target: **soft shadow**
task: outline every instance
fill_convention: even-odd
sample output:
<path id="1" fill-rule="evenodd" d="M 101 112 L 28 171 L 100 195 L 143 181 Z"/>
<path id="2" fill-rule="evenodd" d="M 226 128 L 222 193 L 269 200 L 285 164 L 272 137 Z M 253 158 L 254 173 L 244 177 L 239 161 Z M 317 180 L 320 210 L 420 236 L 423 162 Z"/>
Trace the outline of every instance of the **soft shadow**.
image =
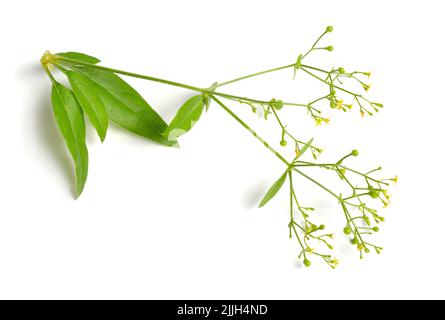
<path id="1" fill-rule="evenodd" d="M 338 251 L 341 255 L 345 256 L 349 255 L 349 256 L 353 254 L 353 251 L 350 249 L 354 247 L 349 243 L 344 243 L 340 245 L 336 247 L 338 247 Z"/>
<path id="2" fill-rule="evenodd" d="M 70 185 L 71 196 L 76 197 L 75 186 L 75 181 L 76 181 L 73 164 L 68 151 L 55 121 L 50 100 L 50 94 L 49 90 L 46 92 L 42 92 L 38 97 L 33 108 L 34 114 L 33 118 L 35 119 L 36 134 L 41 144 L 42 149 L 46 149 L 47 153 L 52 155 L 55 159 L 58 166 L 59 173 L 61 172 L 66 183 L 66 185 Z"/>
<path id="3" fill-rule="evenodd" d="M 22 80 L 26 81 L 27 77 L 29 79 L 33 77 L 37 78 L 38 77 L 40 78 L 44 72 L 41 67 L 40 63 L 28 63 L 18 70 L 17 76 Z"/>
<path id="4" fill-rule="evenodd" d="M 303 267 L 303 263 L 299 260 L 295 260 L 293 263 L 294 267 L 297 269 L 302 269 Z"/>
<path id="5" fill-rule="evenodd" d="M 247 209 L 252 209 L 257 208 L 260 202 L 266 191 L 266 182 L 267 181 L 263 180 L 262 181 L 258 181 L 255 185 L 250 188 L 245 198 L 244 204 Z"/>
<path id="6" fill-rule="evenodd" d="M 67 150 L 62 137 L 57 127 L 53 114 L 50 97 L 51 85 L 45 77 L 44 72 L 38 63 L 33 64 L 28 64 L 19 70 L 17 75 L 26 86 L 24 90 L 29 97 L 26 108 L 30 114 L 31 118 L 30 123 L 24 123 L 24 126 L 32 125 L 34 134 L 35 142 L 39 144 L 38 149 L 42 150 L 55 159 L 54 162 L 65 181 L 65 184 L 71 186 L 70 190 L 73 197 L 75 196 L 75 175 L 72 161 Z M 40 81 L 47 81 L 44 86 L 40 85 Z M 26 121 L 30 118 L 25 118 L 22 120 Z"/>
<path id="7" fill-rule="evenodd" d="M 159 112 L 166 121 L 168 123 L 173 119 L 177 112 L 180 107 L 189 99 L 195 94 L 191 93 L 184 93 L 182 94 L 176 94 L 173 96 L 171 96 L 163 102 L 161 106 L 151 105 L 157 112 Z"/>
<path id="8" fill-rule="evenodd" d="M 150 139 L 143 136 L 139 135 L 120 126 L 115 123 L 110 121 L 108 131 L 112 130 L 113 131 L 118 134 L 123 136 L 127 136 L 132 139 L 128 140 L 127 144 L 134 143 L 138 143 L 136 144 L 143 143 L 146 147 L 150 146 L 154 148 L 166 148 L 166 146 L 162 145 L 162 144 Z M 179 148 L 179 143 L 176 147 L 177 148 Z M 106 139 L 108 139 L 108 134 L 107 132 L 107 137 Z M 106 140 L 103 142 L 105 143 Z"/>

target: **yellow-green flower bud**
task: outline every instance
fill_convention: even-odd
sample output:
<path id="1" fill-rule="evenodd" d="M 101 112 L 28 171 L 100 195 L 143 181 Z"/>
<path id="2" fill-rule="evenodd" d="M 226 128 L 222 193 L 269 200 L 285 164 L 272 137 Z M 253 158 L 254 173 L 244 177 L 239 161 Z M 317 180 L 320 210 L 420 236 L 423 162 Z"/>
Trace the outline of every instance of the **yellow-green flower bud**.
<path id="1" fill-rule="evenodd" d="M 369 193 L 370 197 L 374 199 L 378 198 L 379 196 L 379 191 L 375 190 L 371 190 Z"/>

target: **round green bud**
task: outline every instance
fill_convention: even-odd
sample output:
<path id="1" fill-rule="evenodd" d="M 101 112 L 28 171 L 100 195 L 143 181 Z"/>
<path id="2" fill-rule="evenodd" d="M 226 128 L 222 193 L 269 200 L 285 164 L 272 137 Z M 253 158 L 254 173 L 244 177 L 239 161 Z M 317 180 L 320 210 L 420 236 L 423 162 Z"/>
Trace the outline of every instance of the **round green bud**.
<path id="1" fill-rule="evenodd" d="M 326 50 L 330 52 L 331 52 L 335 49 L 334 48 L 333 46 L 330 46 L 326 47 Z"/>
<path id="2" fill-rule="evenodd" d="M 344 74 L 345 73 L 345 69 L 341 67 L 338 69 L 338 71 L 340 74 Z"/>
<path id="3" fill-rule="evenodd" d="M 371 190 L 369 193 L 370 197 L 374 199 L 378 198 L 379 196 L 379 192 L 376 190 Z"/>
<path id="4" fill-rule="evenodd" d="M 343 232 L 347 235 L 351 234 L 352 232 L 351 228 L 348 226 L 346 226 L 343 230 Z"/>
<path id="5" fill-rule="evenodd" d="M 359 151 L 355 149 L 353 151 L 352 149 L 351 155 L 355 157 L 357 157 L 359 155 Z"/>
<path id="6" fill-rule="evenodd" d="M 319 230 L 324 230 L 325 229 L 325 225 L 323 224 L 322 223 L 319 227 Z"/>
<path id="7" fill-rule="evenodd" d="M 274 103 L 274 108 L 277 110 L 281 110 L 283 107 L 283 101 L 281 100 L 279 100 Z"/>
<path id="8" fill-rule="evenodd" d="M 372 230 L 375 232 L 379 232 L 379 228 L 378 227 L 374 227 Z"/>
<path id="9" fill-rule="evenodd" d="M 305 259 L 303 262 L 303 263 L 306 267 L 310 267 L 311 266 L 311 262 L 309 260 Z"/>
<path id="10" fill-rule="evenodd" d="M 370 249 L 369 248 L 365 248 L 365 253 L 370 253 Z"/>
<path id="11" fill-rule="evenodd" d="M 357 238 L 353 238 L 351 241 L 351 242 L 353 245 L 357 245 L 358 243 L 358 239 Z"/>
<path id="12" fill-rule="evenodd" d="M 287 145 L 287 141 L 283 139 L 283 140 L 280 141 L 280 145 L 283 146 L 283 147 Z"/>
<path id="13" fill-rule="evenodd" d="M 333 26 L 327 26 L 326 28 L 326 32 L 332 32 L 333 30 Z"/>

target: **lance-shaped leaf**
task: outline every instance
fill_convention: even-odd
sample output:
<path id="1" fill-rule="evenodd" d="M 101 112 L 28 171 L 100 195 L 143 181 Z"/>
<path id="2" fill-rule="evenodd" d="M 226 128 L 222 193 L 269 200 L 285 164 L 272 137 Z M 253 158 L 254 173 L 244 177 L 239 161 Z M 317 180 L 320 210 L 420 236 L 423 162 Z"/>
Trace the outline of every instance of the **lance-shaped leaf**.
<path id="1" fill-rule="evenodd" d="M 162 135 L 167 127 L 165 122 L 150 106 L 135 89 L 118 76 L 110 72 L 84 67 L 71 66 L 76 71 L 82 74 L 91 80 L 95 85 L 95 89 L 105 106 L 109 118 L 119 125 L 135 133 L 165 145 L 170 146 L 177 146 L 177 140 L 169 140 Z"/>
<path id="2" fill-rule="evenodd" d="M 176 138 L 184 134 L 190 130 L 199 119 L 201 115 L 204 108 L 204 97 L 201 95 L 196 95 L 191 98 L 184 103 L 177 112 L 175 116 L 165 131 L 164 136 L 171 140 L 176 140 Z"/>
<path id="3" fill-rule="evenodd" d="M 108 126 L 108 118 L 105 106 L 96 90 L 96 85 L 87 77 L 79 73 L 68 70 L 66 74 L 69 80 L 74 93 L 80 105 L 92 124 L 95 128 L 102 142 L 104 141 Z"/>
<path id="4" fill-rule="evenodd" d="M 58 82 L 54 82 L 51 97 L 55 118 L 61 133 L 66 143 L 68 149 L 75 163 L 76 179 L 76 187 L 77 195 L 81 195 L 86 182 L 88 171 L 88 153 L 86 143 L 85 125 L 82 110 L 77 101 L 73 93 L 68 89 Z"/>
<path id="5" fill-rule="evenodd" d="M 97 58 L 92 56 L 77 52 L 64 52 L 60 53 L 57 53 L 56 56 L 59 56 L 64 57 L 70 59 L 76 60 L 92 64 L 96 64 L 100 62 L 100 59 Z"/>
<path id="6" fill-rule="evenodd" d="M 308 149 L 309 148 L 310 148 L 314 139 L 315 138 L 311 138 L 308 142 L 304 144 L 303 148 L 301 150 L 297 150 L 297 155 L 296 159 L 300 158 Z"/>
<path id="7" fill-rule="evenodd" d="M 288 174 L 288 173 L 287 169 L 282 176 L 272 185 L 263 198 L 259 206 L 260 207 L 262 207 L 268 202 L 276 195 L 283 185 L 285 181 Z"/>

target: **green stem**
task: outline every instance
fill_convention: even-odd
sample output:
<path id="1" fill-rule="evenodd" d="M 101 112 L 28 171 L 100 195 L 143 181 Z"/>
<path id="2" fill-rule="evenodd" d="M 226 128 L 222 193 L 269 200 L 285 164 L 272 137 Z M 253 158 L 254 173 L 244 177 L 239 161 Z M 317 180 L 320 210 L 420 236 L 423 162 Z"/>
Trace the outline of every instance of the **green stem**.
<path id="1" fill-rule="evenodd" d="M 277 121 L 283 131 L 286 131 L 285 127 L 281 121 L 274 107 L 272 106 L 271 108 L 275 118 L 276 118 Z"/>
<path id="2" fill-rule="evenodd" d="M 271 108 L 275 118 L 280 126 L 282 130 L 288 136 L 296 143 L 300 143 L 301 144 L 306 145 L 308 144 L 304 142 L 295 138 L 286 128 L 279 117 L 276 111 L 272 106 Z M 315 149 L 311 146 L 310 145 L 311 149 Z"/>
<path id="3" fill-rule="evenodd" d="M 302 67 L 301 69 L 305 72 L 313 77 L 318 80 L 328 85 L 330 85 L 330 83 L 328 81 L 324 80 L 318 76 L 311 72 L 306 69 L 307 68 Z M 352 92 L 348 90 L 343 88 L 336 85 L 331 86 L 336 89 L 340 90 L 351 95 L 355 97 L 361 97 L 361 96 Z"/>
<path id="4" fill-rule="evenodd" d="M 277 157 L 288 167 L 290 166 L 290 163 L 261 137 L 251 128 L 242 120 L 229 108 L 218 99 L 212 94 L 210 94 L 211 98 L 219 105 L 228 113 L 240 124 L 246 129 L 250 132 L 268 149 Z"/>
<path id="5" fill-rule="evenodd" d="M 216 87 L 220 87 L 223 86 L 236 82 L 253 77 L 260 75 L 285 69 L 290 68 L 295 66 L 295 62 L 294 64 L 287 65 L 274 68 L 254 73 L 244 76 L 240 77 L 227 81 L 217 84 Z"/>
<path id="6" fill-rule="evenodd" d="M 125 71 L 121 70 L 97 65 L 73 59 L 60 56 L 56 56 L 58 60 L 70 63 L 100 70 L 114 73 L 136 78 L 157 82 L 169 85 L 200 92 L 207 92 L 207 89 L 197 87 L 177 82 L 159 78 L 139 74 Z"/>
<path id="7" fill-rule="evenodd" d="M 388 185 L 388 183 L 385 183 L 371 177 L 370 177 L 366 174 L 362 173 L 358 171 L 345 166 L 340 165 L 339 167 L 351 172 L 352 172 L 358 175 L 362 176 L 366 179 L 368 179 L 372 181 L 377 183 L 381 183 L 385 185 Z"/>
<path id="8" fill-rule="evenodd" d="M 326 74 L 330 74 L 328 73 L 330 72 L 323 69 L 318 68 L 311 66 L 303 64 L 302 63 L 301 67 L 304 68 L 315 70 Z"/>
<path id="9" fill-rule="evenodd" d="M 216 85 L 215 88 L 229 84 L 246 79 L 260 75 L 266 74 L 272 72 L 281 70 L 293 67 L 295 67 L 295 63 L 291 64 L 269 69 L 244 76 L 240 77 L 227 81 L 221 83 Z M 330 73 L 328 71 L 310 66 L 306 65 L 301 65 L 301 69 L 305 72 L 317 79 L 326 84 L 330 84 L 328 82 L 324 80 L 312 73 L 307 70 L 307 68 L 326 73 Z M 336 85 L 332 86 L 337 89 L 347 93 L 353 96 L 360 96 L 350 91 Z M 321 38 L 324 34 L 319 38 L 320 40 Z M 310 49 L 308 53 L 311 51 Z"/>
<path id="10" fill-rule="evenodd" d="M 284 163 L 285 163 L 287 167 L 290 167 L 290 163 L 280 154 L 273 148 L 262 138 L 242 120 L 229 108 L 225 105 L 218 99 L 214 95 L 210 94 L 213 100 L 219 105 L 228 113 L 239 123 L 246 129 L 250 132 L 267 148 Z M 341 201 L 343 200 L 332 191 L 320 183 L 316 180 L 297 169 L 293 167 L 292 170 L 293 170 L 320 187 L 321 188 L 326 191 L 338 200 Z"/>
<path id="11" fill-rule="evenodd" d="M 110 72 L 127 76 L 156 82 L 178 87 L 186 89 L 203 93 L 210 92 L 209 89 L 202 88 L 164 79 L 121 70 L 97 65 L 73 59 L 60 56 L 56 56 L 57 60 L 64 61 L 69 63 L 83 66 L 100 70 Z M 212 94 L 223 97 L 228 99 L 232 99 L 255 103 L 260 104 L 268 104 L 269 101 L 260 100 L 228 94 L 220 92 L 212 92 Z M 286 102 L 283 102 L 283 105 L 293 106 L 308 107 L 306 104 Z M 267 72 L 271 72 L 282 68 L 277 68 L 274 70 L 270 70 Z M 257 74 L 265 73 L 266 72 L 261 72 Z M 218 86 L 212 87 L 214 88 L 219 87 Z"/>
<path id="12" fill-rule="evenodd" d="M 228 81 L 226 81 L 216 85 L 216 87 L 218 87 L 230 84 L 253 77 L 285 69 L 289 68 L 293 68 L 296 67 L 296 63 L 292 63 L 292 64 L 282 66 L 265 70 L 236 78 Z M 302 59 L 304 59 L 315 47 L 318 43 L 328 32 L 324 31 L 318 38 L 314 43 L 310 49 L 304 54 Z"/>
<path id="13" fill-rule="evenodd" d="M 318 186 L 326 191 L 338 200 L 340 201 L 342 200 L 339 196 L 329 189 L 316 180 L 299 170 L 294 167 L 291 169 L 293 170 L 301 175 Z"/>
<path id="14" fill-rule="evenodd" d="M 42 64 L 43 67 L 45 71 L 50 79 L 53 85 L 54 83 L 55 85 L 56 81 L 55 78 L 54 78 L 49 69 L 47 66 Z"/>
<path id="15" fill-rule="evenodd" d="M 298 162 L 294 164 L 294 166 L 299 167 L 316 167 L 327 168 L 331 169 L 337 167 L 352 172 L 356 174 L 364 177 L 364 178 L 374 182 L 379 183 L 386 185 L 388 185 L 388 183 L 386 183 L 368 176 L 368 174 L 365 174 L 358 171 L 350 168 L 346 166 L 333 163 L 320 163 L 320 164 L 304 161 L 298 161 Z"/>
<path id="16" fill-rule="evenodd" d="M 212 92 L 212 94 L 228 99 L 237 101 L 242 102 L 242 101 L 255 103 L 256 104 L 269 104 L 270 102 L 271 101 L 260 100 L 248 98 L 219 92 Z M 283 102 L 283 105 L 292 106 L 296 106 L 308 108 L 313 108 L 306 104 L 287 102 Z"/>
<path id="17" fill-rule="evenodd" d="M 318 39 L 317 39 L 309 50 L 304 54 L 302 59 L 303 59 L 313 50 L 314 50 L 315 47 L 318 43 L 324 36 L 325 35 L 327 34 L 327 31 L 326 31 L 320 35 Z"/>

